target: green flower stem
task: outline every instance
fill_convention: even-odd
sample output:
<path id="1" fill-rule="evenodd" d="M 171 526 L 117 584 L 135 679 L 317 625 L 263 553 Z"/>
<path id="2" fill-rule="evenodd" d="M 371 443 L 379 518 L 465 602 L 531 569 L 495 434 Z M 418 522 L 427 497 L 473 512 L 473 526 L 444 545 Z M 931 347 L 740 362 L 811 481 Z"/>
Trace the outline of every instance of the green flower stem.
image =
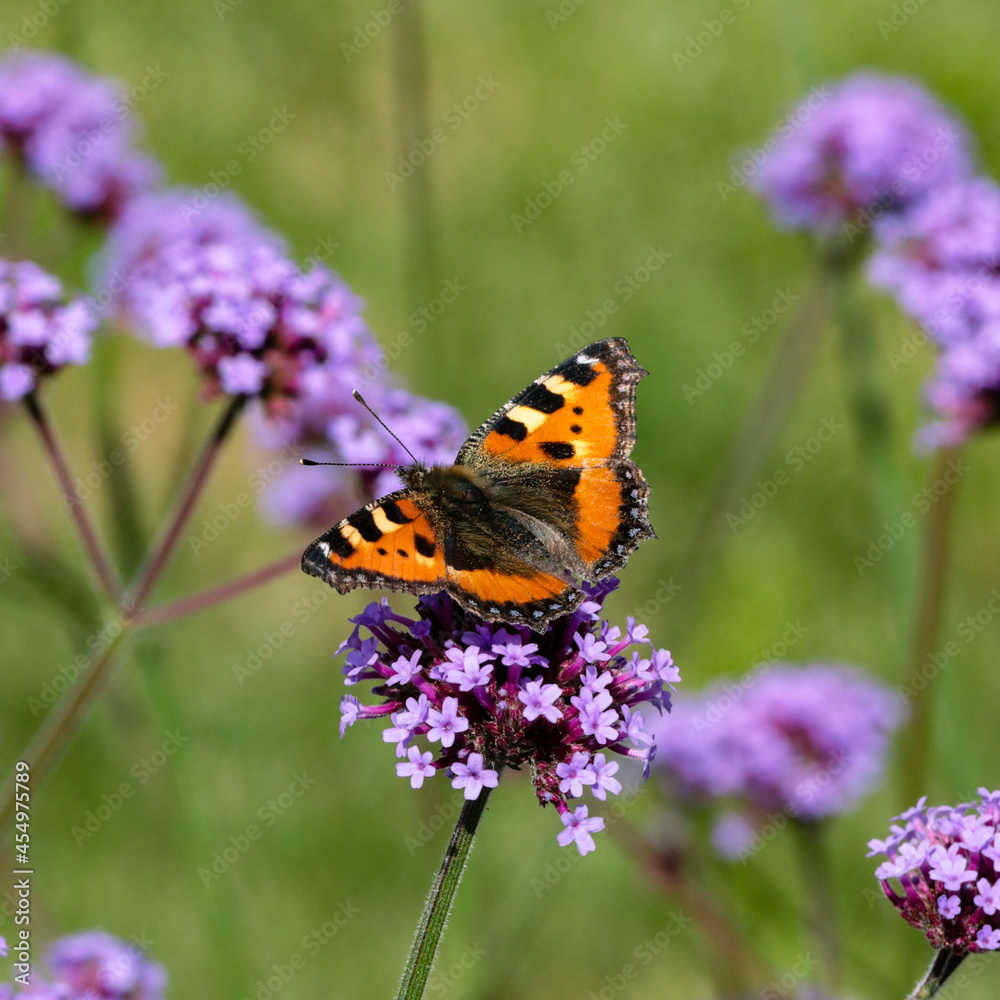
<path id="1" fill-rule="evenodd" d="M 477 799 L 465 801 L 450 841 L 428 897 L 396 996 L 396 1000 L 419 1000 L 423 995 L 453 903 L 455 894 L 468 861 L 477 828 L 486 808 L 491 789 L 483 787 Z M 502 773 L 502 766 L 497 766 L 498 772 Z"/>
<path id="2" fill-rule="evenodd" d="M 914 804 L 921 795 L 925 794 L 932 732 L 934 677 L 939 671 L 930 672 L 926 669 L 930 657 L 936 650 L 943 611 L 947 565 L 955 506 L 956 484 L 950 482 L 950 467 L 962 457 L 960 448 L 945 448 L 939 450 L 931 472 L 931 483 L 939 500 L 931 507 L 925 540 L 919 599 L 914 621 L 912 642 L 903 689 L 910 692 L 911 714 L 902 739 L 903 781 L 903 796 L 904 808 Z M 939 495 L 935 488 L 942 483 L 943 493 Z M 919 690 L 915 686 L 918 681 L 922 684 Z"/>
<path id="3" fill-rule="evenodd" d="M 920 981 L 906 1000 L 929 1000 L 934 997 L 951 975 L 965 958 L 965 954 L 957 954 L 952 950 L 946 947 L 938 951 L 923 980 Z"/>
<path id="4" fill-rule="evenodd" d="M 878 340 L 860 264 L 860 255 L 856 252 L 846 256 L 827 256 L 825 268 L 834 313 L 840 334 L 841 353 L 850 415 L 854 426 L 860 463 L 860 477 L 866 488 L 871 523 L 877 526 L 876 534 L 899 515 L 898 460 L 893 444 L 892 421 L 888 397 L 881 377 Z M 888 591 L 901 597 L 900 608 L 907 607 L 913 578 L 912 566 L 905 558 L 887 560 L 885 572 L 894 576 Z M 902 613 L 896 622 L 900 638 L 906 630 Z"/>
<path id="5" fill-rule="evenodd" d="M 795 821 L 792 825 L 795 831 L 803 877 L 804 894 L 806 899 L 806 922 L 820 958 L 820 981 L 831 995 L 837 992 L 841 976 L 841 945 L 838 927 L 835 885 L 829 861 L 829 856 L 825 841 L 826 827 L 821 823 L 805 823 Z"/>
<path id="6" fill-rule="evenodd" d="M 832 291 L 834 313 L 841 332 L 841 344 L 847 378 L 849 382 L 850 405 L 862 451 L 867 460 L 884 459 L 891 449 L 892 442 L 890 413 L 885 395 L 876 377 L 877 337 L 867 304 L 862 298 L 863 286 L 857 256 L 845 258 L 827 257 L 825 264 L 826 275 Z"/>
<path id="7" fill-rule="evenodd" d="M 300 548 L 289 555 L 257 570 L 228 582 L 182 599 L 139 612 L 136 619 L 137 626 L 146 627 L 163 624 L 204 610 L 217 604 L 231 599 L 300 567 L 302 557 Z"/>
<path id="8" fill-rule="evenodd" d="M 45 451 L 51 463 L 62 493 L 62 500 L 68 510 L 79 535 L 93 571 L 105 595 L 113 604 L 117 605 L 120 593 L 120 584 L 109 557 L 102 546 L 88 517 L 82 501 L 76 495 L 70 471 L 52 427 L 36 394 L 32 392 L 24 397 L 25 406 L 41 437 Z"/>
<path id="9" fill-rule="evenodd" d="M 106 647 L 93 663 L 81 668 L 79 680 L 49 714 L 31 742 L 18 759 L 28 762 L 31 767 L 32 783 L 37 790 L 54 766 L 85 716 L 88 709 L 103 688 L 112 670 L 120 648 L 129 631 L 129 622 L 121 618 L 119 631 L 113 636 L 108 636 Z M 0 793 L 0 831 L 5 830 L 15 814 L 15 784 L 13 772 Z"/>
<path id="10" fill-rule="evenodd" d="M 677 636 L 677 628 L 692 627 L 695 620 L 691 612 L 697 605 L 704 578 L 727 531 L 726 515 L 735 511 L 780 435 L 812 369 L 825 326 L 828 308 L 821 282 L 814 282 L 805 292 L 799 310 L 789 324 L 766 381 L 750 414 L 745 422 L 716 478 L 690 542 L 678 563 L 677 576 L 682 588 L 673 630 L 675 646 L 684 644 Z"/>
<path id="11" fill-rule="evenodd" d="M 181 532 L 196 504 L 225 440 L 228 436 L 245 404 L 247 397 L 240 395 L 232 398 L 227 405 L 217 426 L 206 443 L 193 468 L 183 489 L 178 503 L 160 539 L 151 551 L 124 601 L 123 605 L 132 617 L 138 613 L 166 567 Z"/>
<path id="12" fill-rule="evenodd" d="M 701 929 L 705 940 L 722 961 L 710 963 L 709 970 L 717 982 L 719 996 L 750 992 L 755 986 L 777 978 L 778 970 L 769 964 L 755 951 L 731 918 L 725 907 L 719 907 L 706 890 L 693 879 L 682 857 L 657 848 L 628 822 L 620 819 L 611 829 L 628 857 L 636 861 L 652 886 L 678 902 Z"/>

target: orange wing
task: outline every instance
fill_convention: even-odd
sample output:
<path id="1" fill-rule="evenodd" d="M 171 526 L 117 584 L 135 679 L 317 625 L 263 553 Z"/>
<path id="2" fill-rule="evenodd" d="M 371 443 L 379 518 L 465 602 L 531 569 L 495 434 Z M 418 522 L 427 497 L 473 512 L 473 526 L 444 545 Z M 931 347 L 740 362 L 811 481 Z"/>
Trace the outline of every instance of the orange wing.
<path id="1" fill-rule="evenodd" d="M 456 462 L 475 468 L 490 458 L 510 462 L 534 462 L 557 468 L 598 466 L 628 455 L 635 443 L 634 399 L 636 383 L 647 374 L 635 360 L 623 338 L 612 338 L 591 345 L 547 372 L 500 409 L 464 444 Z"/>
<path id="2" fill-rule="evenodd" d="M 419 490 L 403 490 L 378 499 L 341 521 L 309 546 L 303 555 L 302 566 L 304 571 L 325 580 L 343 594 L 359 586 L 405 591 L 418 594 L 435 592 L 445 589 L 447 572 L 441 540 L 427 513 L 429 498 Z"/>
<path id="3" fill-rule="evenodd" d="M 538 624 L 577 605 L 582 594 L 568 582 L 523 563 L 505 572 L 497 567 L 463 568 L 448 564 L 449 527 L 445 525 L 439 533 L 428 515 L 430 497 L 420 490 L 403 490 L 379 499 L 341 521 L 308 547 L 302 561 L 303 570 L 328 582 L 342 594 L 361 586 L 422 594 L 446 590 L 464 606 L 486 619 Z"/>
<path id="4" fill-rule="evenodd" d="M 636 383 L 647 374 L 632 355 L 624 338 L 612 338 L 590 345 L 547 372 L 495 413 L 465 444 L 456 460 L 494 479 L 531 485 L 515 487 L 515 492 L 528 493 L 541 477 L 560 486 L 558 495 L 570 506 L 572 543 L 589 579 L 601 578 L 622 567 L 642 539 L 655 536 L 647 517 L 648 486 L 639 468 L 627 458 L 635 442 L 634 400 Z"/>
<path id="5" fill-rule="evenodd" d="M 448 592 L 465 607 L 486 620 L 499 620 L 516 624 L 527 624 L 537 628 L 552 618 L 569 612 L 579 604 L 584 594 L 568 581 L 529 567 L 522 573 L 507 573 L 494 569 L 455 570 L 449 566 Z"/>

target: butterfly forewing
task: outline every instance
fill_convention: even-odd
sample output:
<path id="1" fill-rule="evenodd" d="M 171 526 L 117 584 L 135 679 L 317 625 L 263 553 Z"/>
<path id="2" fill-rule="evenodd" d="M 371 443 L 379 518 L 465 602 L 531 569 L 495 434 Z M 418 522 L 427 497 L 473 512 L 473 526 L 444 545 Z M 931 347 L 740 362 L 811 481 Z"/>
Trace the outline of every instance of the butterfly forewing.
<path id="1" fill-rule="evenodd" d="M 303 570 L 327 581 L 343 594 L 359 586 L 406 591 L 421 594 L 442 590 L 446 577 L 444 553 L 435 528 L 428 516 L 429 497 L 420 490 L 402 490 L 375 501 L 341 521 L 309 546 L 303 556 Z"/>

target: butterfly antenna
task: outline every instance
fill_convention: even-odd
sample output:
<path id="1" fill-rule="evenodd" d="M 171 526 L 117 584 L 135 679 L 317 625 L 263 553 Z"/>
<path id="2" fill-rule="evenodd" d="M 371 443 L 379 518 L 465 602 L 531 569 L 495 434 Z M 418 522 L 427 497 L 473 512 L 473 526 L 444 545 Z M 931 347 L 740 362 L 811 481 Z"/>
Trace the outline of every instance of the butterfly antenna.
<path id="1" fill-rule="evenodd" d="M 336 462 L 316 461 L 309 459 L 300 459 L 300 465 L 307 466 L 339 466 L 356 468 L 398 468 L 399 464 L 379 464 L 371 465 L 355 462 L 346 462 L 340 463 Z"/>
<path id="2" fill-rule="evenodd" d="M 352 393 L 355 400 L 359 402 L 403 449 L 411 458 L 415 464 L 420 465 L 419 461 L 410 450 L 390 429 L 378 415 L 374 412 L 361 395 L 359 391 L 355 389 Z"/>

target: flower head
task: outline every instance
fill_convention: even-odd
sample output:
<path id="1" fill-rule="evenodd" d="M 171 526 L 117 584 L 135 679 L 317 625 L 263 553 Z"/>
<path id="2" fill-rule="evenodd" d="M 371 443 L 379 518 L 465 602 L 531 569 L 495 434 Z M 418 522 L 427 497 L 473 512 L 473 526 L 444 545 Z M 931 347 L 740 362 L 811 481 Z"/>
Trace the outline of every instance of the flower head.
<path id="1" fill-rule="evenodd" d="M 848 810 L 873 786 L 882 769 L 890 736 L 902 720 L 901 704 L 893 692 L 846 665 L 823 664 L 804 667 L 768 664 L 736 683 L 724 680 L 698 694 L 678 697 L 669 725 L 657 726 L 657 767 L 682 796 L 717 801 L 733 800 L 754 817 L 784 812 L 806 823 Z M 749 839 L 746 824 L 738 829 L 732 813 L 723 813 L 720 822 L 726 825 L 714 837 L 725 855 L 740 854 Z"/>
<path id="2" fill-rule="evenodd" d="M 600 817 L 588 817 L 586 805 L 572 809 L 569 802 L 588 791 L 600 800 L 622 791 L 612 753 L 648 762 L 652 755 L 648 742 L 631 738 L 624 717 L 641 718 L 641 706 L 669 710 L 672 684 L 679 678 L 667 652 L 659 653 L 660 672 L 650 669 L 650 661 L 625 654 L 629 646 L 649 644 L 638 628 L 622 637 L 596 614 L 618 581 L 611 578 L 587 589 L 588 600 L 571 614 L 552 621 L 545 632 L 484 622 L 463 609 L 444 594 L 420 599 L 417 620 L 397 614 L 384 603 L 373 604 L 351 621 L 357 626 L 344 645 L 349 681 L 370 680 L 381 704 L 363 707 L 353 698 L 344 705 L 345 726 L 360 718 L 390 718 L 385 737 L 408 760 L 395 766 L 415 787 L 435 769 L 448 769 L 454 786 L 471 799 L 496 784 L 501 767 L 530 768 L 534 788 L 541 805 L 555 804 L 566 828 L 557 837 L 563 846 L 574 841 L 582 854 L 594 848 L 592 833 L 604 827 Z M 590 661 L 597 642 L 602 644 L 599 681 Z M 517 644 L 532 651 L 524 657 L 515 654 Z M 417 739 L 429 745 L 428 753 L 411 744 Z M 365 628 L 372 638 L 361 638 Z"/>
<path id="3" fill-rule="evenodd" d="M 362 303 L 333 272 L 319 265 L 304 273 L 285 254 L 281 243 L 232 198 L 213 206 L 199 201 L 199 193 L 169 192 L 138 200 L 112 233 L 100 281 L 116 309 L 156 346 L 186 348 L 207 379 L 207 395 L 222 393 L 260 397 L 273 417 L 289 416 L 293 402 L 306 393 L 310 378 L 321 378 L 323 371 L 355 383 L 360 365 L 378 356 L 376 345 L 360 314 Z"/>
<path id="4" fill-rule="evenodd" d="M 881 246 L 870 262 L 869 276 L 873 283 L 893 291 L 900 305 L 943 348 L 926 396 L 939 418 L 920 433 L 923 444 L 931 446 L 958 444 L 978 430 L 1000 421 L 1000 187 L 990 180 L 980 179 L 943 187 L 902 215 L 882 222 L 878 229 Z"/>
<path id="5" fill-rule="evenodd" d="M 17 400 L 35 389 L 40 378 L 54 373 L 67 364 L 84 364 L 89 360 L 92 332 L 97 323 L 94 311 L 81 299 L 65 300 L 60 281 L 30 261 L 12 262 L 0 260 L 0 399 Z"/>
<path id="6" fill-rule="evenodd" d="M 136 132 L 130 101 L 124 90 L 112 82 L 91 75 L 63 56 L 39 51 L 15 52 L 0 61 L 0 140 L 40 182 L 51 188 L 69 209 L 82 215 L 114 219 L 134 196 L 151 187 L 159 178 L 159 168 L 153 160 L 133 149 Z"/>
<path id="7" fill-rule="evenodd" d="M 49 949 L 46 962 L 48 977 L 44 977 L 34 970 L 27 990 L 18 992 L 19 996 L 50 1000 L 163 1000 L 167 977 L 163 967 L 146 959 L 143 951 L 134 944 L 121 940 L 104 931 L 93 930 L 62 938 Z"/>
<path id="8" fill-rule="evenodd" d="M 923 931 L 933 948 L 949 947 L 959 956 L 972 952 L 1000 950 L 1000 837 L 1000 806 L 996 793 L 980 787 L 979 801 L 957 805 L 927 808 L 923 798 L 916 806 L 893 820 L 887 840 L 870 842 L 869 856 L 886 855 L 874 874 L 890 900 L 909 924 Z"/>
<path id="9" fill-rule="evenodd" d="M 787 118 L 790 127 L 783 130 L 750 183 L 766 199 L 781 222 L 791 228 L 806 228 L 826 236 L 844 224 L 863 223 L 859 213 L 898 212 L 941 184 L 960 179 L 970 174 L 969 141 L 963 125 L 913 80 L 862 71 L 829 88 L 819 88 Z"/>

